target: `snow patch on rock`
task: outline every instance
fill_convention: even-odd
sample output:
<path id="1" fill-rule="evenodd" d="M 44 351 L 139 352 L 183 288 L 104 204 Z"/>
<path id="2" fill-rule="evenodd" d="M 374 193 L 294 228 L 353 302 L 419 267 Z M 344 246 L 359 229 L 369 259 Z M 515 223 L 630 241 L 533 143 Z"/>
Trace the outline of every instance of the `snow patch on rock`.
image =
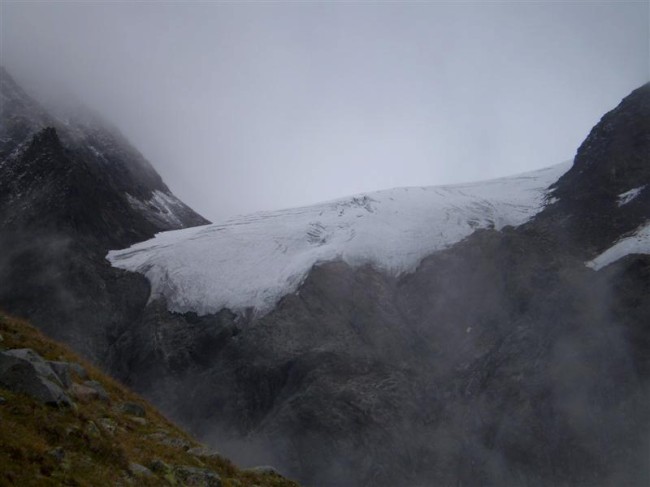
<path id="1" fill-rule="evenodd" d="M 650 254 L 650 220 L 637 229 L 633 235 L 621 239 L 608 249 L 591 261 L 587 262 L 587 266 L 592 268 L 598 270 L 630 254 Z"/>
<path id="2" fill-rule="evenodd" d="M 127 198 L 130 204 L 136 209 L 144 213 L 146 217 L 155 223 L 163 223 L 172 226 L 181 227 L 185 226 L 180 215 L 184 207 L 183 203 L 174 196 L 163 192 L 159 190 L 154 190 L 151 197 L 147 200 L 143 201 L 127 193 Z"/>
<path id="3" fill-rule="evenodd" d="M 646 186 L 644 185 L 630 190 L 625 192 L 618 195 L 618 206 L 620 207 L 632 201 L 644 190 Z"/>
<path id="4" fill-rule="evenodd" d="M 107 257 L 114 266 L 144 274 L 152 284 L 152 299 L 163 295 L 172 311 L 182 312 L 213 313 L 225 307 L 240 313 L 252 307 L 258 315 L 270 311 L 281 297 L 295 291 L 314 264 L 340 259 L 354 266 L 368 263 L 395 275 L 413 270 L 425 256 L 458 242 L 479 228 L 500 228 L 523 224 L 544 207 L 547 196 L 546 189 L 570 168 L 570 162 L 533 172 L 484 182 L 443 186 L 397 188 L 339 199 L 311 206 L 242 216 L 220 223 L 157 234 L 154 238 L 124 250 L 110 251 Z M 152 198 L 151 205 L 163 207 L 163 203 Z"/>

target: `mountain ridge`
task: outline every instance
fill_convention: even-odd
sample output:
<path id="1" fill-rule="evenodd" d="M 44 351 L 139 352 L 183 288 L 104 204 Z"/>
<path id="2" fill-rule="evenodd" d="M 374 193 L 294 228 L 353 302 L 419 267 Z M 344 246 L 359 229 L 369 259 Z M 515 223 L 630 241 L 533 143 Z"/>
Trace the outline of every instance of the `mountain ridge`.
<path id="1" fill-rule="evenodd" d="M 645 88 L 626 98 L 591 131 L 598 134 L 607 123 L 609 132 L 579 149 L 575 160 L 594 159 L 590 167 L 600 171 L 599 161 L 637 161 L 641 172 L 631 177 L 622 163 L 619 183 L 607 191 L 586 184 L 578 202 L 566 195 L 579 168 L 557 184 L 544 209 L 519 227 L 477 229 L 460 242 L 425 257 L 413 272 L 395 278 L 370 265 L 352 266 L 340 260 L 315 264 L 295 293 L 285 295 L 267 315 L 234 316 L 227 310 L 198 317 L 193 313 L 170 313 L 165 298 L 153 299 L 146 308 L 143 327 L 128 334 L 133 345 L 130 382 L 208 441 L 212 437 L 247 438 L 253 446 L 279 436 L 287 440 L 282 449 L 276 443 L 274 460 L 304 482 L 319 485 L 552 485 L 643 485 L 650 481 L 646 432 L 650 421 L 646 407 L 650 400 L 647 360 L 650 345 L 649 255 L 629 254 L 596 271 L 585 265 L 650 217 L 647 108 Z M 635 198 L 624 205 L 617 204 L 623 193 L 643 185 Z M 173 391 L 179 398 L 161 397 L 159 390 Z M 190 409 L 179 399 L 189 394 L 193 399 Z M 148 335 L 158 339 L 158 346 L 148 346 Z M 629 143 L 629 134 L 637 134 L 637 143 Z"/>
<path id="2" fill-rule="evenodd" d="M 124 273 L 110 267 L 103 257 L 109 248 L 122 247 L 153 236 L 160 231 L 207 223 L 204 219 L 173 196 L 148 161 L 111 129 L 103 129 L 99 120 L 88 127 L 81 122 L 60 122 L 19 87 L 6 71 L 0 73 L 0 277 L 0 306 L 8 312 L 29 318 L 49 335 L 70 344 L 78 351 L 98 363 L 104 363 L 115 335 L 137 318 L 147 298 L 149 284 L 137 276 Z M 159 193 L 165 195 L 164 205 L 150 203 Z"/>
<path id="3" fill-rule="evenodd" d="M 476 228 L 460 241 L 423 257 L 411 272 L 396 276 L 368 264 L 352 265 L 340 259 L 313 264 L 295 292 L 285 295 L 263 316 L 224 309 L 210 314 L 170 312 L 164 296 L 154 295 L 145 276 L 111 267 L 103 258 L 113 240 L 130 245 L 137 235 L 112 237 L 105 228 L 78 231 L 53 216 L 55 229 L 66 228 L 66 232 L 42 234 L 33 223 L 11 234 L 0 233 L 0 304 L 30 317 L 46 333 L 61 338 L 146 397 L 172 418 L 240 462 L 271 463 L 307 484 L 319 486 L 448 485 L 591 485 L 647 485 L 650 480 L 648 431 L 650 394 L 650 300 L 650 256 L 630 253 L 597 270 L 585 265 L 642 224 L 650 216 L 647 105 L 648 90 L 636 91 L 593 128 L 594 137 L 580 148 L 575 160 L 587 161 L 562 180 L 542 211 L 518 226 Z M 307 227 L 300 231 L 308 245 L 318 245 L 326 235 L 318 228 Z M 370 213 L 374 202 L 360 200 L 342 209 Z M 605 189 L 611 164 L 619 171 L 613 187 Z M 133 228 L 127 216 L 115 213 L 123 231 Z M 630 190 L 638 190 L 633 198 L 620 205 Z"/>
<path id="4" fill-rule="evenodd" d="M 105 204 L 101 201 L 94 205 L 93 210 L 115 220 L 126 219 L 131 220 L 131 232 L 112 239 L 109 244 L 122 246 L 151 236 L 160 231 L 206 224 L 206 220 L 181 202 L 174 196 L 148 161 L 114 128 L 94 115 L 72 115 L 62 120 L 51 114 L 19 87 L 6 70 L 0 69 L 0 91 L 2 98 L 0 136 L 0 157 L 4 166 L 11 165 L 14 176 L 13 181 L 1 181 L 6 184 L 1 188 L 4 194 L 18 200 L 23 192 L 30 190 L 29 186 L 38 176 L 38 170 L 50 171 L 52 165 L 57 165 L 62 171 L 72 167 L 85 172 L 87 180 L 78 184 L 78 188 L 89 192 L 96 191 L 112 201 Z M 31 178 L 24 178 L 26 188 L 18 187 L 16 181 L 23 170 L 31 170 Z M 90 234 L 95 238 L 111 237 L 110 227 Z M 40 145 L 50 151 L 43 159 L 33 160 L 40 155 L 34 153 Z M 47 212 L 47 208 L 28 208 L 36 214 Z M 88 215 L 84 218 L 86 225 L 93 225 L 92 215 Z M 167 199 L 167 205 L 156 204 L 162 195 Z M 116 232 L 121 231 L 123 226 L 115 223 Z M 62 149 L 52 153 L 53 144 Z M 29 204 L 18 202 L 24 207 Z M 91 199 L 90 194 L 85 200 Z"/>

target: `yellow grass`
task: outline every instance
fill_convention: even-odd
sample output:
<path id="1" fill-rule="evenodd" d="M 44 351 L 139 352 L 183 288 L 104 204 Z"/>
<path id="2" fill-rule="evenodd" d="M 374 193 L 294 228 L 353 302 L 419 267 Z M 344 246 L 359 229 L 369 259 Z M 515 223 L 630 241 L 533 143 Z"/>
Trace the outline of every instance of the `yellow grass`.
<path id="1" fill-rule="evenodd" d="M 0 348 L 31 348 L 48 360 L 59 360 L 80 363 L 86 368 L 91 379 L 100 382 L 109 394 L 109 402 L 98 400 L 86 402 L 76 401 L 74 408 L 57 408 L 44 405 L 27 396 L 13 393 L 0 387 L 0 395 L 7 401 L 0 405 L 0 485 L 35 486 L 69 485 L 73 486 L 150 485 L 178 485 L 173 475 L 157 472 L 153 478 L 134 477 L 128 473 L 128 464 L 134 462 L 150 467 L 155 460 L 160 460 L 168 465 L 181 465 L 208 468 L 220 474 L 224 487 L 249 487 L 254 485 L 278 487 L 296 487 L 295 483 L 279 476 L 246 472 L 239 469 L 228 460 L 220 457 L 198 458 L 179 448 L 171 447 L 157 442 L 148 435 L 159 432 L 188 441 L 192 447 L 201 445 L 168 420 L 146 401 L 81 358 L 65 346 L 47 338 L 27 322 L 0 314 Z M 146 411 L 146 424 L 140 424 L 130 416 L 121 412 L 116 406 L 126 402 L 140 404 Z M 116 426 L 113 434 L 101 424 L 111 420 Z M 55 448 L 62 448 L 65 454 L 61 462 L 54 453 Z"/>

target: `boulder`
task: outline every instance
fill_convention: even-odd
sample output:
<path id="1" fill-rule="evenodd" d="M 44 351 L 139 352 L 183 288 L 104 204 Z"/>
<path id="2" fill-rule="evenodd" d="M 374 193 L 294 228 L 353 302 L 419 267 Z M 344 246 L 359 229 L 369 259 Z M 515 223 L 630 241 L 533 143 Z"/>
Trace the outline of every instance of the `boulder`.
<path id="1" fill-rule="evenodd" d="M 65 394 L 60 380 L 48 364 L 37 354 L 29 349 L 17 349 L 0 352 L 0 385 L 14 392 L 22 393 L 46 404 L 60 406 L 68 406 L 72 404 L 70 398 Z"/>
<path id="2" fill-rule="evenodd" d="M 201 446 L 197 447 L 191 448 L 186 452 L 192 455 L 201 458 L 207 458 L 220 457 L 219 453 L 215 450 L 205 446 Z"/>
<path id="3" fill-rule="evenodd" d="M 73 383 L 69 390 L 72 395 L 77 399 L 84 402 L 90 402 L 101 398 L 96 390 L 88 386 L 76 383 Z"/>
<path id="4" fill-rule="evenodd" d="M 47 363 L 51 368 L 57 376 L 62 384 L 67 390 L 72 384 L 72 375 L 70 371 L 70 364 L 66 362 L 58 361 L 47 361 Z"/>
<path id="5" fill-rule="evenodd" d="M 141 406 L 137 404 L 133 403 L 122 403 L 119 408 L 120 412 L 130 415 L 140 417 L 145 417 L 146 413 L 145 409 Z"/>
<path id="6" fill-rule="evenodd" d="M 137 424 L 141 426 L 146 426 L 148 423 L 148 421 L 144 418 L 134 416 L 130 416 L 128 419 L 133 423 Z"/>
<path id="7" fill-rule="evenodd" d="M 177 480 L 183 485 L 189 487 L 221 487 L 222 484 L 220 476 L 212 470 L 188 466 L 174 466 L 174 473 Z"/>
<path id="8" fill-rule="evenodd" d="M 4 352 L 7 355 L 21 359 L 32 363 L 38 374 L 44 377 L 60 386 L 63 386 L 63 384 L 58 376 L 47 361 L 44 359 L 37 353 L 31 349 L 27 348 L 21 349 L 11 349 Z"/>
<path id="9" fill-rule="evenodd" d="M 183 438 L 178 437 L 169 435 L 166 431 L 158 431 L 147 435 L 147 437 L 157 443 L 175 448 L 178 448 L 187 451 L 192 445 L 189 441 Z"/>
<path id="10" fill-rule="evenodd" d="M 57 375 L 65 387 L 68 388 L 72 385 L 73 379 L 75 375 L 80 379 L 84 380 L 88 379 L 88 374 L 84 367 L 77 363 L 61 361 L 47 361 L 47 363 Z"/>
<path id="11" fill-rule="evenodd" d="M 139 477 L 153 477 L 153 473 L 146 467 L 140 464 L 136 463 L 130 463 L 128 469 L 130 473 L 134 476 Z"/>
<path id="12" fill-rule="evenodd" d="M 92 389 L 96 392 L 99 399 L 103 401 L 109 401 L 109 396 L 102 384 L 97 381 L 91 380 L 87 380 L 83 382 L 83 385 Z"/>

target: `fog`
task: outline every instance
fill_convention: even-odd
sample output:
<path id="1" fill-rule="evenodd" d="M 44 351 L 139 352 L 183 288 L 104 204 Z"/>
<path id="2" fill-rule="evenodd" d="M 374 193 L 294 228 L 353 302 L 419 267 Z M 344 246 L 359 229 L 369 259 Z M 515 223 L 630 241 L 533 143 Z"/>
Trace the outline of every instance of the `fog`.
<path id="1" fill-rule="evenodd" d="M 397 186 L 443 184 L 500 176 L 551 165 L 570 158 L 593 125 L 626 94 L 649 78 L 649 2 L 550 2 L 278 3 L 238 3 L 4 2 L 0 6 L 0 61 L 18 81 L 43 98 L 61 100 L 74 96 L 115 124 L 153 164 L 178 196 L 208 218 L 218 220 L 234 214 L 307 204 L 350 194 Z"/>

